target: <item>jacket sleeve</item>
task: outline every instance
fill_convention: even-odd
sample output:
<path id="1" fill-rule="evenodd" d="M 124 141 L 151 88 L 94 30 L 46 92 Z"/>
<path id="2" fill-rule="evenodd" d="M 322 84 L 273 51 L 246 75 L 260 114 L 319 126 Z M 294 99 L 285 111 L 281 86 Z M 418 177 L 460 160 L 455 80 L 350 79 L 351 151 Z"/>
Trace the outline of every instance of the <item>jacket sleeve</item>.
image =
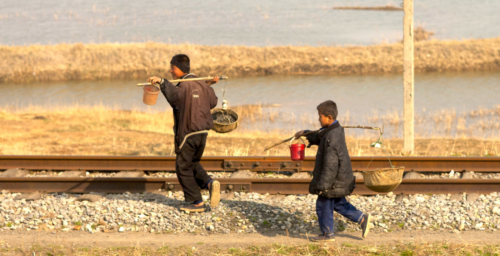
<path id="1" fill-rule="evenodd" d="M 331 142 L 327 142 L 325 146 L 323 154 L 324 154 L 322 170 L 318 181 L 317 188 L 319 191 L 331 190 L 338 173 L 339 169 L 339 158 L 337 150 L 335 145 L 331 145 Z"/>
<path id="2" fill-rule="evenodd" d="M 319 145 L 320 141 L 319 136 L 318 137 L 319 133 L 320 132 L 315 132 L 317 133 L 313 133 L 306 136 L 307 141 L 308 139 L 309 144 L 314 145 Z M 309 130 L 305 130 L 305 132 L 310 132 Z"/>
<path id="3" fill-rule="evenodd" d="M 217 97 L 213 88 L 211 87 L 210 86 L 208 90 L 210 105 L 210 109 L 216 108 L 214 107 L 216 106 L 218 101 L 218 97 Z"/>
<path id="4" fill-rule="evenodd" d="M 344 167 L 349 167 L 349 170 L 352 171 L 352 169 L 349 155 L 348 150 L 345 139 L 345 136 L 340 136 L 339 139 L 338 143 L 336 143 L 336 151 L 338 158 L 338 166 L 343 170 Z"/>
<path id="5" fill-rule="evenodd" d="M 166 98 L 169 103 L 174 107 L 178 107 L 182 101 L 182 98 L 184 94 L 181 92 L 185 89 L 182 87 L 182 83 L 178 86 L 173 85 L 172 83 L 165 79 L 164 78 L 161 84 L 160 82 L 160 87 L 163 94 Z"/>

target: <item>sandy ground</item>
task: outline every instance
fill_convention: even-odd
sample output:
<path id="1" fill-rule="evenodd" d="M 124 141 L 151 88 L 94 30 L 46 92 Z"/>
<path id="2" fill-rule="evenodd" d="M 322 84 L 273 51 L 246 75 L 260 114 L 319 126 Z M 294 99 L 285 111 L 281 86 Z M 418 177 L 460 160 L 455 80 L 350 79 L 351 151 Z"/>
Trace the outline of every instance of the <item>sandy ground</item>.
<path id="1" fill-rule="evenodd" d="M 92 246 L 107 247 L 144 246 L 155 248 L 165 246 L 177 247 L 182 246 L 195 247 L 199 249 L 216 246 L 220 248 L 229 248 L 246 247 L 254 245 L 264 245 L 276 243 L 288 245 L 292 244 L 296 245 L 308 243 L 306 236 L 302 235 L 293 237 L 280 234 L 262 234 L 258 233 L 252 234 L 211 234 L 205 235 L 183 234 L 174 235 L 170 234 L 158 234 L 129 232 L 125 233 L 100 233 L 92 234 L 85 232 L 62 232 L 30 231 L 5 231 L 0 233 L 0 242 L 11 247 L 25 247 L 33 244 L 48 245 L 63 245 L 79 247 L 88 247 Z M 335 243 L 343 244 L 376 245 L 414 242 L 415 243 L 425 242 L 429 243 L 438 242 L 447 242 L 453 244 L 500 244 L 500 232 L 476 231 L 471 231 L 456 233 L 445 231 L 409 231 L 405 230 L 386 233 L 371 233 L 368 238 L 362 240 L 360 232 L 342 232 L 337 234 Z"/>

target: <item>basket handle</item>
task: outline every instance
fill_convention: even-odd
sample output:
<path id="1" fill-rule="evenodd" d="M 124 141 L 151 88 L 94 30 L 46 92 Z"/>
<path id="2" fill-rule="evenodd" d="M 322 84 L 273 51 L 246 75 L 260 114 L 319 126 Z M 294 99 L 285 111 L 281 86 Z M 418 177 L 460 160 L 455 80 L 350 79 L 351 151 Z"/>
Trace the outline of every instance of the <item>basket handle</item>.
<path id="1" fill-rule="evenodd" d="M 290 141 L 290 148 L 292 144 L 292 143 L 295 138 L 294 136 Z M 305 144 L 305 142 L 301 137 L 300 139 L 302 140 L 303 144 Z"/>

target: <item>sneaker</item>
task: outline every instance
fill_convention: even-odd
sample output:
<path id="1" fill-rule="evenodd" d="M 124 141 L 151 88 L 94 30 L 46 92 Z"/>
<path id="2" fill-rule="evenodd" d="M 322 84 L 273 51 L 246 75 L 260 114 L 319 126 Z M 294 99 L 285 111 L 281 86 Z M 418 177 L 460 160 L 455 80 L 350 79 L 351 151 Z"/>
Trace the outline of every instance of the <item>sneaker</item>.
<path id="1" fill-rule="evenodd" d="M 211 182 L 209 191 L 210 195 L 210 204 L 211 208 L 213 208 L 217 207 L 220 201 L 220 182 L 215 180 L 216 181 Z"/>
<path id="2" fill-rule="evenodd" d="M 333 234 L 329 235 L 327 235 L 321 234 L 323 235 L 319 235 L 314 237 L 309 238 L 312 240 L 310 241 L 317 242 L 324 242 L 335 241 L 335 238 Z"/>
<path id="3" fill-rule="evenodd" d="M 369 213 L 366 217 L 366 214 L 363 218 L 362 222 L 360 224 L 362 231 L 362 237 L 365 238 L 368 236 L 370 228 L 371 220 L 372 217 Z"/>
<path id="4" fill-rule="evenodd" d="M 199 206 L 193 205 L 195 204 L 191 204 L 189 205 L 180 207 L 181 212 L 182 211 L 193 212 L 204 212 L 206 207 L 205 206 L 204 204 Z"/>

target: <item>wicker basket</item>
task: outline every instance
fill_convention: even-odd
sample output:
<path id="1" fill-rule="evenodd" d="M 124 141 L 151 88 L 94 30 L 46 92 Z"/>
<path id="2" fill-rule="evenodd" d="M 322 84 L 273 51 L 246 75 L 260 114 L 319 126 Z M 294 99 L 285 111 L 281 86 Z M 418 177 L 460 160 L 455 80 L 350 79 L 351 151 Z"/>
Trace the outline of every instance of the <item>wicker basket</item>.
<path id="1" fill-rule="evenodd" d="M 237 113 L 229 109 L 216 108 L 211 111 L 212 117 L 214 121 L 214 125 L 213 124 L 212 130 L 216 131 L 218 133 L 225 133 L 230 132 L 234 130 L 238 127 L 239 117 Z M 233 123 L 226 124 L 224 123 L 220 123 L 215 121 L 217 119 L 217 115 L 218 115 L 222 114 L 228 114 L 232 116 L 235 120 Z"/>
<path id="2" fill-rule="evenodd" d="M 402 178 L 404 171 L 404 165 L 399 167 L 378 169 L 369 171 L 363 171 L 364 182 L 365 186 L 371 190 L 377 192 L 389 192 L 393 190 L 402 182 Z"/>

